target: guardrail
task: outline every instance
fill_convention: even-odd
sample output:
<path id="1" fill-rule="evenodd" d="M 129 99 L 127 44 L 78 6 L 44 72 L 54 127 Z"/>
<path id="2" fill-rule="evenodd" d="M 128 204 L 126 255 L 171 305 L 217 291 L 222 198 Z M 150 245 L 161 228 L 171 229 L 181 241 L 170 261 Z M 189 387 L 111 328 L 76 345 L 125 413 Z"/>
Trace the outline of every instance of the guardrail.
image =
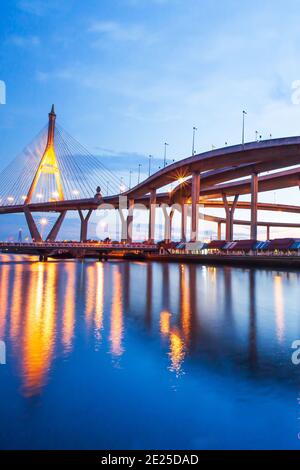
<path id="1" fill-rule="evenodd" d="M 110 249 L 158 249 L 158 246 L 155 244 L 151 244 L 135 243 L 131 244 L 123 243 L 114 244 L 106 243 L 96 243 L 64 242 L 32 242 L 26 243 L 4 242 L 0 242 L 0 248 L 52 248 L 61 249 L 76 248 L 87 249 L 92 248 L 101 249 L 101 248 Z"/>

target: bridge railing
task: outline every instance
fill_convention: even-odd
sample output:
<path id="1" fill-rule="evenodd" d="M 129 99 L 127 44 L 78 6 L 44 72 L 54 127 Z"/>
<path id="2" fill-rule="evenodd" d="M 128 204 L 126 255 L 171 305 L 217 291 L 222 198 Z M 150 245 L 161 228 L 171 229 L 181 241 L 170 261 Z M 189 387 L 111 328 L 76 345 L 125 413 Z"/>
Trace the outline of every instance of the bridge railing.
<path id="1" fill-rule="evenodd" d="M 103 242 L 95 243 L 69 242 L 30 242 L 26 243 L 14 242 L 0 242 L 0 248 L 12 247 L 27 248 L 81 248 L 113 248 L 124 249 L 129 248 L 133 249 L 152 248 L 157 248 L 157 244 L 132 243 L 101 243 Z"/>

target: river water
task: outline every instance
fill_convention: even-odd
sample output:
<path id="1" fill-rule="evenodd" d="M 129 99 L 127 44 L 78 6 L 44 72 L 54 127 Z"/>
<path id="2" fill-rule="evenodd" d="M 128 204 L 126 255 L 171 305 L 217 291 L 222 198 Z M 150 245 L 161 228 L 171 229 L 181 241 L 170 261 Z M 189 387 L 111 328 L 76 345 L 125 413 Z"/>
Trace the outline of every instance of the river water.
<path id="1" fill-rule="evenodd" d="M 6 345 L 6 364 L 0 365 L 0 449 L 275 449 L 300 448 L 300 366 L 292 363 L 292 342 L 300 338 L 300 272 L 211 267 L 189 264 L 124 261 L 50 261 L 42 263 L 28 257 L 0 255 L 0 338 Z"/>

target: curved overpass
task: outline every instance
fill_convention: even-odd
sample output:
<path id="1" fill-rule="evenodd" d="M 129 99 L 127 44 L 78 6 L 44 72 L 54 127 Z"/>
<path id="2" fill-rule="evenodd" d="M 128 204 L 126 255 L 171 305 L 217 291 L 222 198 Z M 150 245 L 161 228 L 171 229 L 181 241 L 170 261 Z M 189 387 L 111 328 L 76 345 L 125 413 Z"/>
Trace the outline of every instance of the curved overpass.
<path id="1" fill-rule="evenodd" d="M 155 218 L 155 206 L 157 201 L 161 196 L 156 191 L 175 182 L 181 182 L 170 194 L 169 199 L 171 203 L 178 202 L 182 205 L 191 203 L 191 241 L 196 240 L 198 235 L 199 208 L 200 197 L 212 198 L 221 197 L 226 211 L 226 240 L 232 240 L 233 234 L 233 221 L 234 211 L 238 203 L 238 199 L 241 194 L 251 193 L 251 239 L 257 239 L 257 227 L 258 195 L 259 191 L 266 191 L 299 185 L 300 179 L 300 167 L 269 175 L 265 175 L 259 178 L 258 173 L 272 171 L 293 166 L 300 163 L 300 137 L 296 136 L 250 143 L 217 149 L 187 158 L 166 167 L 151 176 L 140 184 L 124 193 L 131 200 L 148 195 L 150 207 L 149 226 L 149 239 L 154 240 Z M 231 205 L 226 196 L 236 197 Z M 183 214 L 182 225 L 185 223 Z M 241 179 L 246 176 L 251 178 Z"/>
<path id="2" fill-rule="evenodd" d="M 256 173 L 294 165 L 300 162 L 300 136 L 275 139 L 232 146 L 205 152 L 176 162 L 160 170 L 138 185 L 124 193 L 130 198 L 135 198 L 147 194 L 152 190 L 161 188 L 182 178 L 186 178 L 194 173 L 202 173 L 203 181 L 206 177 L 210 185 L 236 178 Z M 206 176 L 204 172 L 208 172 Z"/>
<path id="3" fill-rule="evenodd" d="M 237 207 L 251 210 L 251 238 L 257 238 L 257 224 L 262 225 L 257 219 L 257 210 L 274 210 L 292 212 L 299 212 L 299 208 L 295 206 L 274 205 L 258 203 L 258 192 L 279 189 L 299 185 L 300 179 L 300 167 L 277 172 L 259 177 L 259 173 L 290 167 L 300 163 L 300 137 L 296 136 L 237 145 L 205 152 L 174 163 L 160 170 L 135 187 L 120 195 L 129 199 L 128 209 L 132 208 L 134 203 L 141 203 L 150 208 L 149 215 L 149 239 L 154 240 L 155 218 L 155 208 L 157 203 L 191 205 L 191 240 L 197 239 L 199 214 L 199 204 L 209 207 L 225 207 L 226 219 L 214 220 L 226 224 L 226 239 L 231 240 L 233 236 L 232 232 L 234 212 Z M 57 228 L 58 230 L 67 210 L 78 210 L 82 226 L 82 238 L 86 237 L 88 220 L 92 211 L 97 209 L 101 199 L 93 198 L 68 201 L 60 201 L 0 207 L 0 213 L 9 213 L 24 212 L 29 226 L 33 227 L 32 233 L 37 232 L 30 212 L 61 212 Z M 103 202 L 118 207 L 120 202 L 118 195 L 103 198 Z M 251 203 L 239 202 L 238 197 L 242 194 L 251 194 Z M 171 193 L 157 191 L 173 183 L 178 184 Z M 186 224 L 184 219 L 186 214 L 182 209 L 182 225 Z M 234 202 L 227 200 L 227 196 L 235 196 Z M 83 213 L 84 209 L 89 212 L 85 220 Z M 236 223 L 247 224 L 247 221 L 236 221 Z M 222 198 L 218 201 L 212 201 L 211 198 Z M 127 223 L 133 220 L 131 214 Z M 267 226 L 276 224 L 265 222 Z M 131 238 L 127 231 L 127 239 Z"/>

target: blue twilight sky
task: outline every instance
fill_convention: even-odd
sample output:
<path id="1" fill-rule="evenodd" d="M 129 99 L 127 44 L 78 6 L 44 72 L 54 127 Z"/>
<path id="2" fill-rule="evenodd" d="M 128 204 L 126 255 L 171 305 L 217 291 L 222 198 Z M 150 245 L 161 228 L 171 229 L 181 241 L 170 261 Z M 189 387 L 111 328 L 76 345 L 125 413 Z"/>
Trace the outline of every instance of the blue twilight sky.
<path id="1" fill-rule="evenodd" d="M 0 79 L 5 81 L 7 89 L 7 105 L 0 105 L 0 169 L 8 163 L 38 132 L 45 125 L 51 104 L 55 103 L 59 123 L 93 153 L 103 156 L 105 164 L 113 169 L 120 168 L 124 177 L 128 179 L 129 167 L 136 173 L 139 161 L 143 162 L 143 171 L 147 173 L 147 156 L 152 153 L 156 159 L 154 168 L 159 166 L 165 140 L 169 143 L 168 157 L 178 159 L 190 155 L 192 143 L 192 126 L 197 125 L 196 150 L 201 151 L 216 146 L 238 143 L 241 139 L 241 111 L 247 109 L 246 140 L 254 140 L 256 129 L 264 137 L 300 134 L 300 106 L 294 96 L 293 83 L 300 78 L 300 5 L 298 0 L 246 0 L 85 0 L 6 0 L 1 2 L 0 29 Z M 299 194 L 291 190 L 286 196 L 298 204 Z"/>

